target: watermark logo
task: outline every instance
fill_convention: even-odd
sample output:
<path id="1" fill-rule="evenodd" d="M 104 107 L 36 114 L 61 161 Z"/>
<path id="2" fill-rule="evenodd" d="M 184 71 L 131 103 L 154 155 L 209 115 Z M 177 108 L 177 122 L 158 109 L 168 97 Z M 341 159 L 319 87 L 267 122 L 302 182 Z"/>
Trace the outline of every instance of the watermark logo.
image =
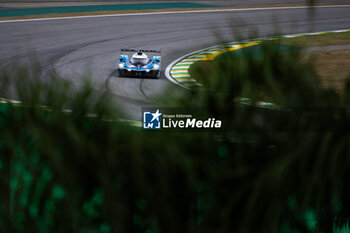
<path id="1" fill-rule="evenodd" d="M 218 119 L 211 115 L 203 112 L 201 109 L 194 109 L 168 108 L 142 108 L 142 128 L 147 130 L 152 129 L 165 130 L 172 131 L 176 130 L 187 131 L 199 130 L 201 131 L 205 130 L 209 131 L 214 130 L 218 130 L 222 128 L 222 120 Z"/>
<path id="2" fill-rule="evenodd" d="M 147 111 L 143 112 L 143 128 L 146 129 L 160 129 L 161 127 L 161 117 L 162 113 L 159 112 L 159 109 L 156 109 L 158 110 L 154 112 L 150 111 Z"/>

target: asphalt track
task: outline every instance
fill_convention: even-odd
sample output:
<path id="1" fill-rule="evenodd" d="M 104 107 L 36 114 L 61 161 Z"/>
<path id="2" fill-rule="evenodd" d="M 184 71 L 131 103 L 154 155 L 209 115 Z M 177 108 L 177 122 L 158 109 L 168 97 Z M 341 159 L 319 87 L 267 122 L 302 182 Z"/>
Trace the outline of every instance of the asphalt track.
<path id="1" fill-rule="evenodd" d="M 34 56 L 44 68 L 44 76 L 50 72 L 55 71 L 65 79 L 69 79 L 77 88 L 81 85 L 83 75 L 90 75 L 97 89 L 102 91 L 107 90 L 114 94 L 116 102 L 124 108 L 130 119 L 140 120 L 142 106 L 156 106 L 155 97 L 165 91 L 170 92 L 179 92 L 183 90 L 167 80 L 162 72 L 160 80 L 152 79 L 124 78 L 115 76 L 116 64 L 116 57 L 119 53 L 120 48 L 127 48 L 162 49 L 162 68 L 164 72 L 168 64 L 177 58 L 192 51 L 200 49 L 218 43 L 218 33 L 222 38 L 233 42 L 232 28 L 246 35 L 257 31 L 259 36 L 266 36 L 271 35 L 278 29 L 278 33 L 285 34 L 332 30 L 350 28 L 350 7 L 338 6 L 317 8 L 312 11 L 303 8 L 246 10 L 242 11 L 178 13 L 147 14 L 89 18 L 47 20 L 0 23 L 0 66 L 9 68 L 16 62 L 30 64 Z"/>

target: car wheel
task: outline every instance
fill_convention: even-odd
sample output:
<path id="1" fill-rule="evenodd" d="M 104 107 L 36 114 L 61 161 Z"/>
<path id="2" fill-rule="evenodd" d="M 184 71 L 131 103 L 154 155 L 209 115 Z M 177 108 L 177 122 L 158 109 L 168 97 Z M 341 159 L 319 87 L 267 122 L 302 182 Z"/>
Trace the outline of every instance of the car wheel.
<path id="1" fill-rule="evenodd" d="M 123 70 L 118 70 L 119 76 L 120 77 L 126 76 L 125 75 L 125 71 Z"/>
<path id="2" fill-rule="evenodd" d="M 158 72 L 155 72 L 153 76 L 153 78 L 158 79 L 159 79 L 160 75 L 160 74 L 159 70 Z"/>

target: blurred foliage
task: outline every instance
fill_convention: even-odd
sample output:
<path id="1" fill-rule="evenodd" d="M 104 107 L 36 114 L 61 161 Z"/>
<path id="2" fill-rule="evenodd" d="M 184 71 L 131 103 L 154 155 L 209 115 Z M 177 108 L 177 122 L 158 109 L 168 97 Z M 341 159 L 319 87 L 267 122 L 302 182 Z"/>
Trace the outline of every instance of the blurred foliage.
<path id="1" fill-rule="evenodd" d="M 281 51 L 279 47 L 263 44 L 264 56 L 258 58 L 251 52 L 225 59 L 221 59 L 202 70 L 198 68 L 196 75 L 207 75 L 207 88 L 197 91 L 190 91 L 172 98 L 168 96 L 162 100 L 163 106 L 176 105 L 188 110 L 198 107 L 219 119 L 226 120 L 222 132 L 145 132 L 114 119 L 124 117 L 107 93 L 97 93 L 88 81 L 79 91 L 57 77 L 44 82 L 34 74 L 22 69 L 12 75 L 1 73 L 1 92 L 19 98 L 25 105 L 1 104 L 0 119 L 0 228 L 5 232 L 157 232 L 269 232 L 336 232 L 338 228 L 346 227 L 350 218 L 350 189 L 346 186 L 350 176 L 349 168 L 350 162 L 348 143 L 350 139 L 348 107 L 350 103 L 350 81 L 346 85 L 346 92 L 342 96 L 331 90 L 322 88 L 311 65 L 300 60 L 300 50 Z M 258 109 L 253 105 L 243 107 L 234 100 L 243 95 L 250 96 L 255 101 L 267 96 L 286 108 L 279 110 Z M 42 105 L 51 106 L 45 110 Z"/>
<path id="2" fill-rule="evenodd" d="M 285 107 L 339 107 L 340 103 L 339 98 L 333 89 L 326 89 L 321 87 L 319 79 L 310 61 L 305 61 L 302 56 L 301 48 L 281 45 L 268 41 L 261 44 L 223 54 L 214 59 L 214 61 L 199 61 L 190 67 L 190 72 L 193 77 L 203 83 L 205 86 L 214 91 L 219 91 L 235 97 L 243 96 L 251 98 L 256 101 L 260 100 L 271 101 Z"/>

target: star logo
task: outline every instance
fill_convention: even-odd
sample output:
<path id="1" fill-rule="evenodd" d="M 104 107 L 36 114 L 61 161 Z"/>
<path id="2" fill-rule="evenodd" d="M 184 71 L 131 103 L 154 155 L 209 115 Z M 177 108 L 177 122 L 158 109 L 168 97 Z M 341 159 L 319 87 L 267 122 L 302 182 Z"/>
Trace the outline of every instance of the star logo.
<path id="1" fill-rule="evenodd" d="M 160 129 L 161 127 L 161 118 L 162 112 L 161 114 L 158 108 L 157 111 L 144 111 L 143 114 L 143 128 L 146 129 Z"/>
<path id="2" fill-rule="evenodd" d="M 158 108 L 156 112 L 151 114 L 153 117 L 151 121 L 152 122 L 155 120 L 159 121 L 159 115 L 160 117 L 162 113 L 159 113 L 159 109 Z"/>

